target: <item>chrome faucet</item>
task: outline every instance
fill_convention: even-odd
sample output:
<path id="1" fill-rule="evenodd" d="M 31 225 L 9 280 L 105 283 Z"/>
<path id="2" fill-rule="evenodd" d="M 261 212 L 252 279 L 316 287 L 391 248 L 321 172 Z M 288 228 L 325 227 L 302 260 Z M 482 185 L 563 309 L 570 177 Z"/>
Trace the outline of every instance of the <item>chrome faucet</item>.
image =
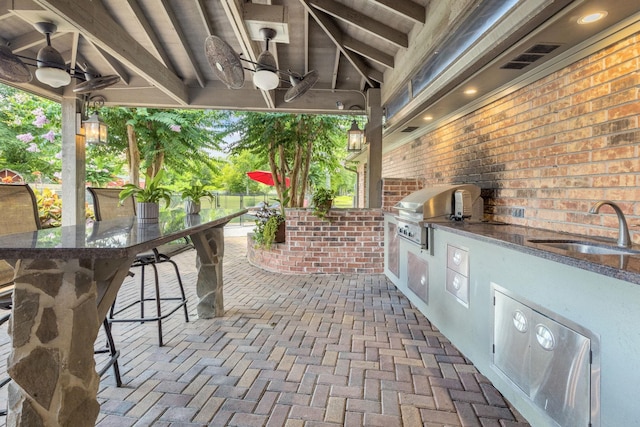
<path id="1" fill-rule="evenodd" d="M 617 215 L 619 223 L 619 232 L 617 243 L 618 246 L 623 247 L 631 247 L 631 240 L 627 223 L 624 215 L 622 211 L 618 205 L 611 201 L 604 200 L 598 202 L 593 205 L 589 211 L 589 214 L 596 214 L 603 205 L 608 205 L 612 207 Z"/>

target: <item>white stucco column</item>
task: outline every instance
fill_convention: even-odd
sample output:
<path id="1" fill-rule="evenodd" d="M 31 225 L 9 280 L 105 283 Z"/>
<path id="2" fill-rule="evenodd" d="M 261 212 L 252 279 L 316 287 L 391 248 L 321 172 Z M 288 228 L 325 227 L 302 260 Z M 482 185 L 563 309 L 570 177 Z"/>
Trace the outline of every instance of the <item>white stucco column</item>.
<path id="1" fill-rule="evenodd" d="M 367 113 L 368 117 L 367 132 L 367 141 L 369 146 L 367 168 L 367 184 L 366 207 L 371 208 L 382 208 L 382 120 L 383 110 L 381 104 L 381 89 L 369 89 L 367 92 Z"/>
<path id="2" fill-rule="evenodd" d="M 65 94 L 62 101 L 62 220 L 62 225 L 74 225 L 85 221 L 85 192 L 86 170 L 86 157 L 84 137 L 78 135 L 81 125 L 80 120 L 81 104 L 74 94 L 69 95 Z"/>

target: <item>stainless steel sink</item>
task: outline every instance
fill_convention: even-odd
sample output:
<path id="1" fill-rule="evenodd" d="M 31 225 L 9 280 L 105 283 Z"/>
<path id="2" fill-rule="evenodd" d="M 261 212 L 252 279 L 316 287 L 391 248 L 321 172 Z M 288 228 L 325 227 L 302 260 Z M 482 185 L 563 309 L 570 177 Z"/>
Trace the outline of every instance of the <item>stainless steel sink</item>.
<path id="1" fill-rule="evenodd" d="M 529 243 L 539 244 L 571 252 L 576 252 L 584 254 L 609 255 L 640 255 L 640 251 L 633 249 L 585 241 L 560 239 L 529 239 Z"/>

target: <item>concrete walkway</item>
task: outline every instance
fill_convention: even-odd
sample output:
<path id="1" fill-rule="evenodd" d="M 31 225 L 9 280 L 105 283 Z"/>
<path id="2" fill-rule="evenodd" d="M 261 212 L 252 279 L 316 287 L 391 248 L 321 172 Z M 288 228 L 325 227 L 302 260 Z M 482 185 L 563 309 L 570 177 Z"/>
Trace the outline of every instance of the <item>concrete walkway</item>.
<path id="1" fill-rule="evenodd" d="M 188 293 L 191 321 L 186 324 L 180 311 L 163 323 L 165 347 L 157 347 L 157 330 L 155 324 L 114 324 L 114 335 L 122 354 L 120 361 L 124 385 L 117 389 L 111 372 L 102 379 L 99 394 L 101 409 L 98 426 L 385 426 L 528 426 L 487 380 L 383 276 L 357 275 L 348 276 L 326 275 L 288 276 L 265 272 L 249 265 L 246 260 L 246 234 L 228 229 L 224 265 L 226 312 L 224 317 L 210 320 L 197 319 L 195 313 L 195 251 L 190 251 L 176 256 Z M 124 283 L 119 300 L 131 299 L 137 291 L 135 283 Z M 163 279 L 173 278 L 166 264 L 163 268 Z"/>

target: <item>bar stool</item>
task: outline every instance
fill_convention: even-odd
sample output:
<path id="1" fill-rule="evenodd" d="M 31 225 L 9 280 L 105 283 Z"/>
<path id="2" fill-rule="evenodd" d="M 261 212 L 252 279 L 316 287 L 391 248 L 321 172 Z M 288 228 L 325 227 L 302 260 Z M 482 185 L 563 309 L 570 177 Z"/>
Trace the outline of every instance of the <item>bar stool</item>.
<path id="1" fill-rule="evenodd" d="M 108 322 L 157 322 L 159 347 L 163 345 L 162 321 L 182 307 L 184 311 L 185 321 L 189 322 L 186 296 L 178 267 L 170 257 L 194 247 L 186 238 L 184 243 L 170 243 L 137 255 L 131 267 L 140 269 L 140 298 L 115 311 L 115 300 L 108 317 Z M 135 200 L 131 197 L 121 203 L 119 199 L 120 188 L 107 188 L 87 187 L 93 200 L 95 217 L 97 221 L 112 219 L 122 217 L 135 216 Z M 174 269 L 178 284 L 179 296 L 171 297 L 160 297 L 160 282 L 157 265 L 163 263 L 170 263 Z M 155 297 L 145 297 L 145 270 L 147 266 L 153 268 Z M 140 318 L 117 318 L 116 316 L 133 307 L 140 305 Z M 148 300 L 155 302 L 156 312 L 154 316 L 145 316 L 145 304 Z M 162 312 L 162 301 L 175 302 L 168 311 Z"/>

